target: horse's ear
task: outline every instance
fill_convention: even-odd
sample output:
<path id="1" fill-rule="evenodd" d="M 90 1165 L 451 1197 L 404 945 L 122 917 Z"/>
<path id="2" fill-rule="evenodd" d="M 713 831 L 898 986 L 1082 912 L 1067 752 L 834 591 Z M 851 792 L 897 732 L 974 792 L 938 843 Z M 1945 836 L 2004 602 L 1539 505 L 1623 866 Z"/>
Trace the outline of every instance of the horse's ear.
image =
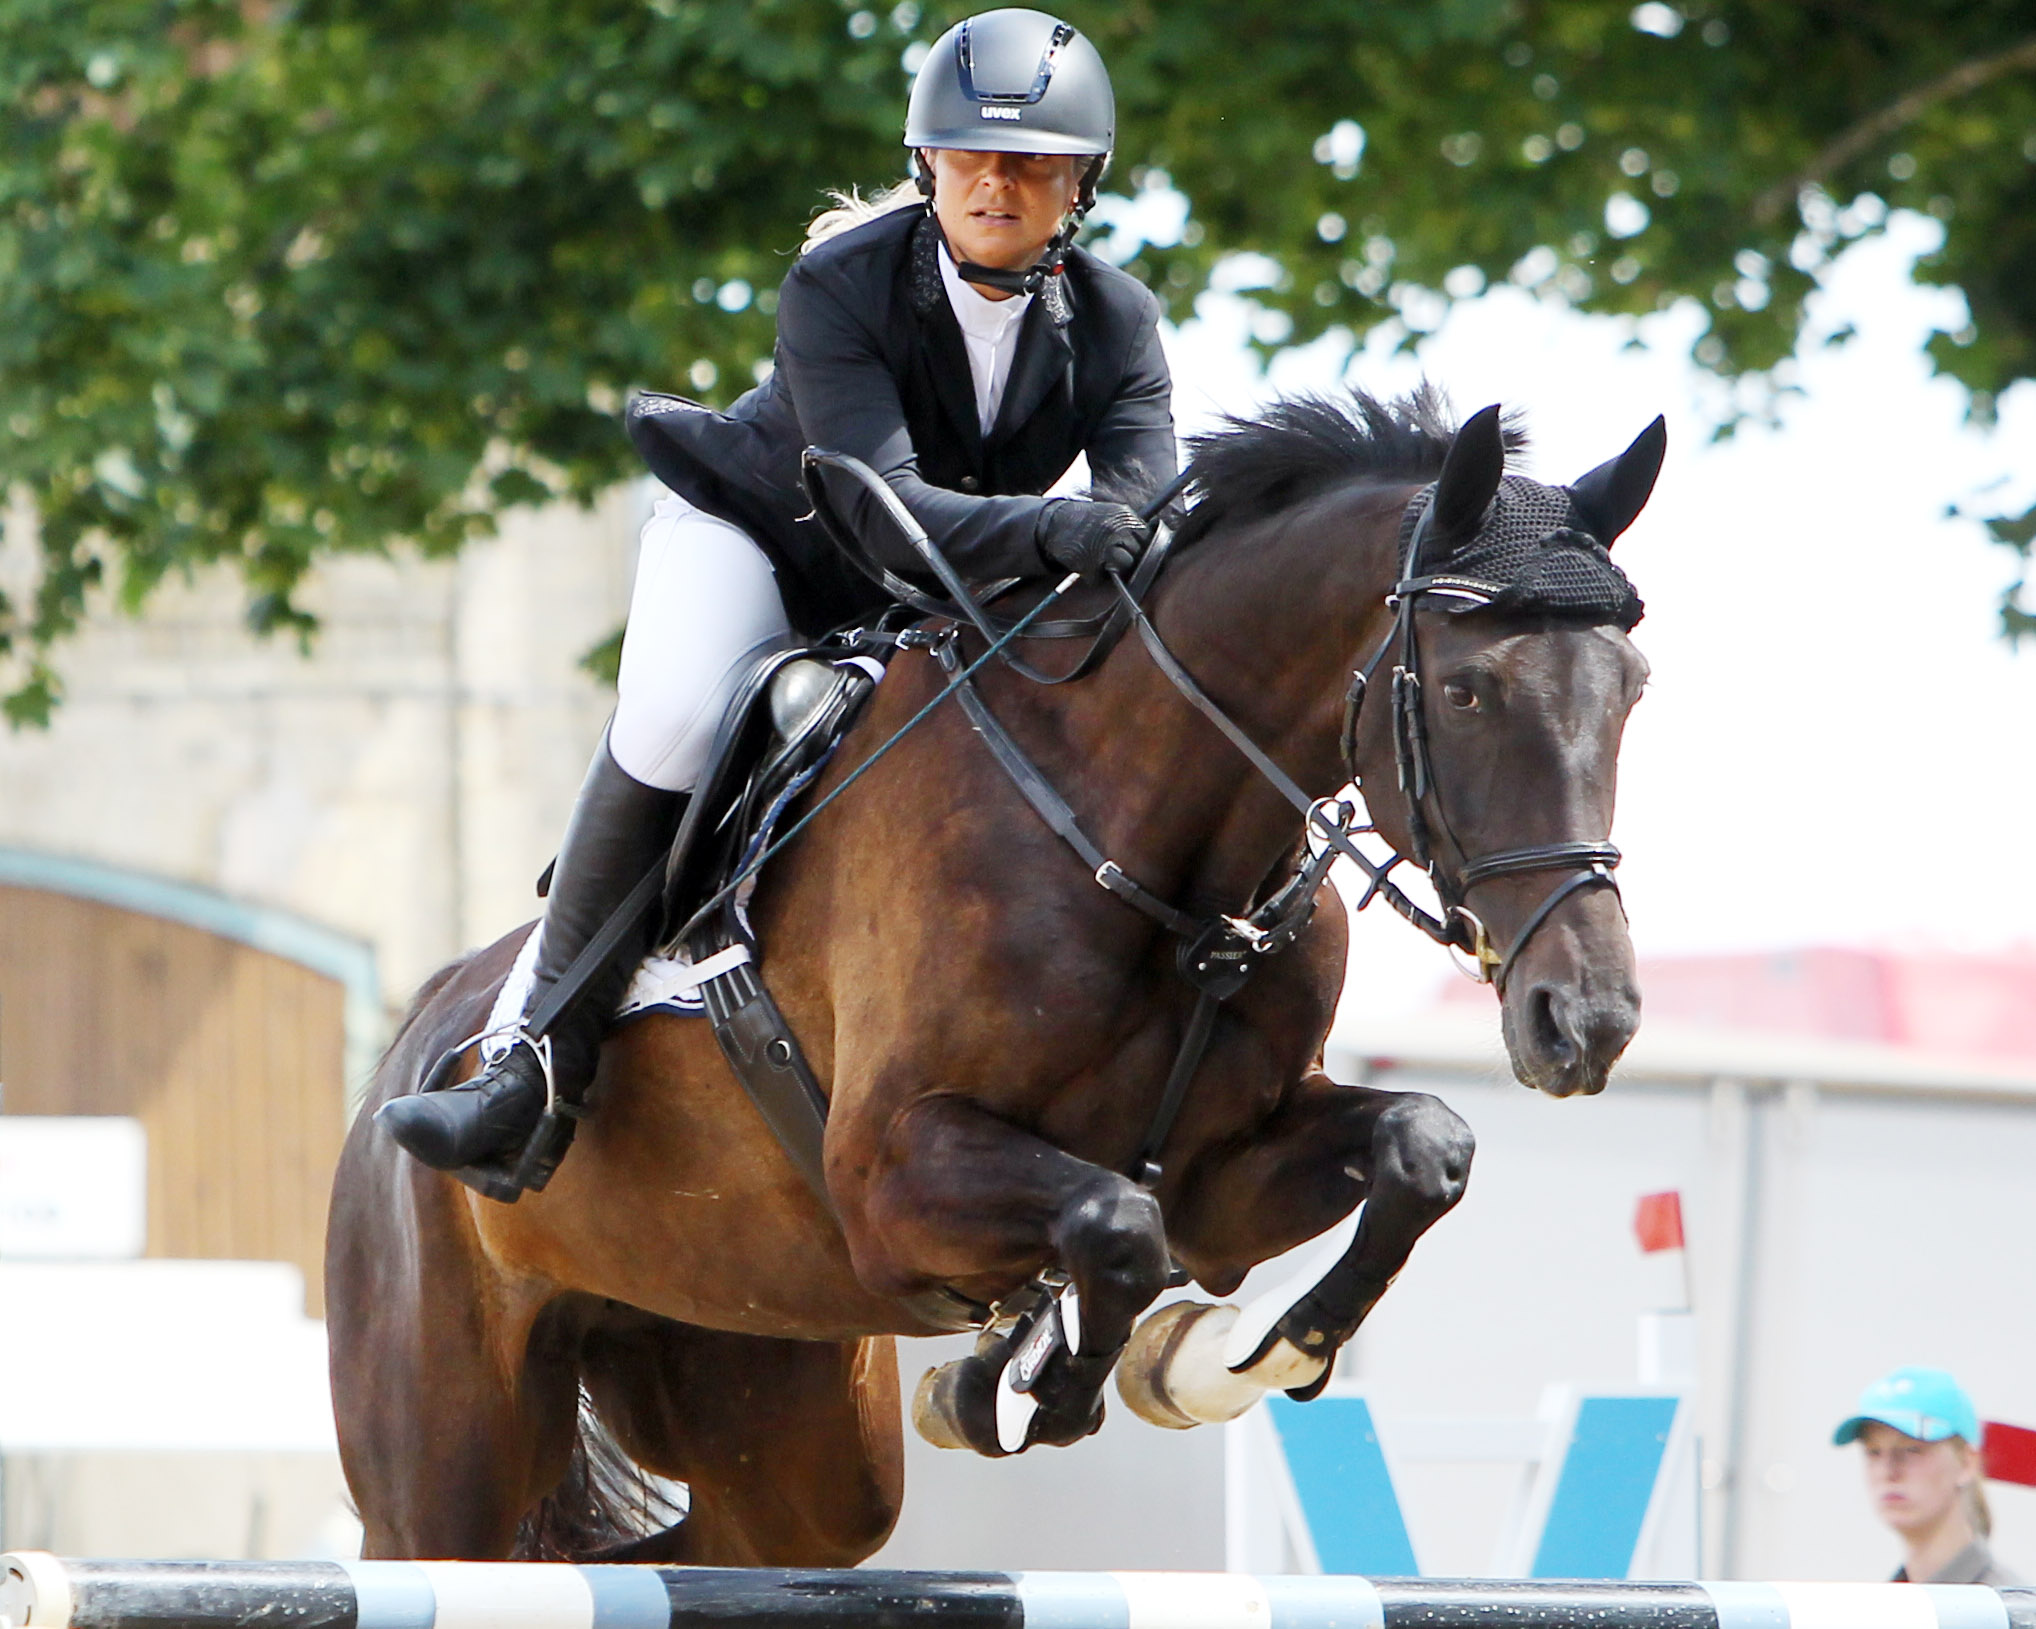
<path id="1" fill-rule="evenodd" d="M 1503 476 L 1505 456 L 1499 405 L 1493 404 L 1472 415 L 1456 433 L 1440 476 L 1434 502 L 1436 531 L 1444 538 L 1459 539 L 1474 533 Z"/>
<path id="2" fill-rule="evenodd" d="M 1598 541 L 1607 548 L 1634 520 L 1649 500 L 1664 458 L 1666 442 L 1665 418 L 1658 416 L 1621 455 L 1589 472 L 1570 487 L 1577 509 Z"/>

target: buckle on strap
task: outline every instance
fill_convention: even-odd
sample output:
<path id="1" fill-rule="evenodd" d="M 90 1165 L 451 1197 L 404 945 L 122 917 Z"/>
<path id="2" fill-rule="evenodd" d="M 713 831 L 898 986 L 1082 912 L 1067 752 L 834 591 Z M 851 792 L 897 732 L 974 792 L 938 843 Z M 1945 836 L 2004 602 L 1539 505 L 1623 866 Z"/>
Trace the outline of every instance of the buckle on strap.
<path id="1" fill-rule="evenodd" d="M 1475 983 L 1488 985 L 1495 983 L 1498 971 L 1506 959 L 1493 944 L 1485 924 L 1478 915 L 1459 903 L 1449 908 L 1444 920 L 1450 935 L 1443 942 L 1453 965 L 1463 976 Z M 1455 935 L 1460 924 L 1469 943 L 1461 942 Z M 1462 959 L 1469 956 L 1468 964 Z"/>

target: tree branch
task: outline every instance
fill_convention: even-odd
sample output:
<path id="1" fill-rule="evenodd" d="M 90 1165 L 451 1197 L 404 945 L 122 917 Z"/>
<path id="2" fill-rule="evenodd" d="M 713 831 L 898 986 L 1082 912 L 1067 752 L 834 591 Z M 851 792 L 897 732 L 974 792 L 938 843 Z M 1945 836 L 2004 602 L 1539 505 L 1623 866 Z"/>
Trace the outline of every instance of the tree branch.
<path id="1" fill-rule="evenodd" d="M 1937 104 L 1969 94 L 2001 76 L 2022 69 L 2036 68 L 2036 35 L 1997 55 L 1968 60 L 1928 83 L 1910 91 L 1847 129 L 1793 176 L 1759 194 L 1752 207 L 1753 217 L 1763 225 L 1772 222 L 1804 189 L 1820 183 L 1889 136 L 1907 126 Z"/>

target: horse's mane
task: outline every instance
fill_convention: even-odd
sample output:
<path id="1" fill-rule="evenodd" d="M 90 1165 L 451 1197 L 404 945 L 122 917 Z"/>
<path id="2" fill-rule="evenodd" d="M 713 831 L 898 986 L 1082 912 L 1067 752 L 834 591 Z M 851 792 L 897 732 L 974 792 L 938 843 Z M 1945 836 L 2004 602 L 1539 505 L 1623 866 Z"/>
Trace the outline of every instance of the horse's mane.
<path id="1" fill-rule="evenodd" d="M 1227 518 L 1263 516 L 1283 510 L 1338 485 L 1360 479 L 1426 481 L 1438 476 L 1458 428 L 1444 391 L 1426 381 L 1406 396 L 1388 401 L 1357 390 L 1342 399 L 1309 394 L 1280 400 L 1258 417 L 1227 416 L 1219 428 L 1189 439 L 1188 491 L 1193 504 L 1181 526 L 1175 547 L 1190 544 Z M 1502 431 L 1508 455 L 1526 446 L 1525 428 L 1509 414 Z"/>

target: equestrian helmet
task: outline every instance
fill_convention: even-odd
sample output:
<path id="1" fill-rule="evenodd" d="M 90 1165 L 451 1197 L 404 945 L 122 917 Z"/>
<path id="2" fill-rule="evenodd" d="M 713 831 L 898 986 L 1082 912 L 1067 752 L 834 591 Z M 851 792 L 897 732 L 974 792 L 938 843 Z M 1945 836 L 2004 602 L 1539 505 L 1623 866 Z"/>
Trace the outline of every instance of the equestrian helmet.
<path id="1" fill-rule="evenodd" d="M 933 44 L 913 83 L 903 141 L 909 147 L 1108 157 L 1114 143 L 1114 97 L 1106 68 L 1092 43 L 1072 27 L 1045 12 L 1008 7 L 981 13 L 950 28 Z"/>

